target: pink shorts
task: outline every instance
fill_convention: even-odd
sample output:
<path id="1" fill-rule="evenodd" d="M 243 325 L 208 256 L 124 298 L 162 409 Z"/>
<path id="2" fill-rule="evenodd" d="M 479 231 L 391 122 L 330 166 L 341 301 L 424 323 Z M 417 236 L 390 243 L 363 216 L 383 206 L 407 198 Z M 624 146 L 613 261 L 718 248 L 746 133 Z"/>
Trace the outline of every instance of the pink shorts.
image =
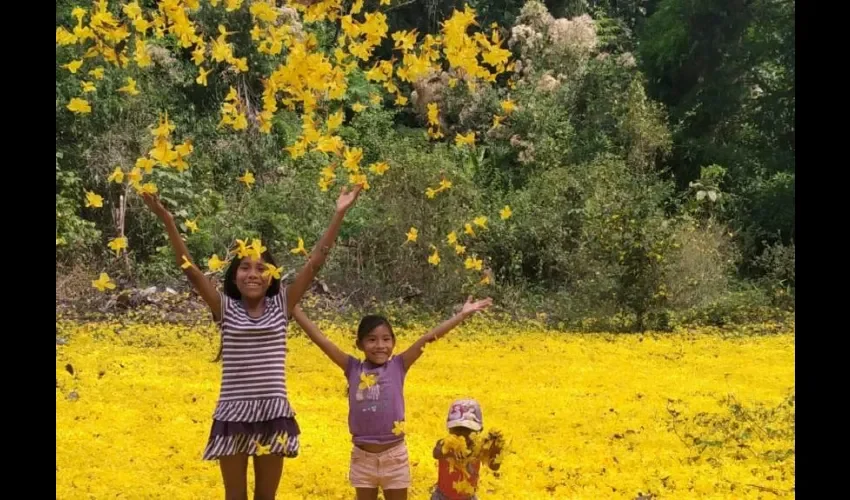
<path id="1" fill-rule="evenodd" d="M 351 485 L 356 488 L 381 488 L 385 490 L 405 489 L 410 487 L 411 481 L 408 451 L 406 444 L 402 443 L 380 453 L 370 453 L 354 445 L 352 452 L 349 476 Z"/>

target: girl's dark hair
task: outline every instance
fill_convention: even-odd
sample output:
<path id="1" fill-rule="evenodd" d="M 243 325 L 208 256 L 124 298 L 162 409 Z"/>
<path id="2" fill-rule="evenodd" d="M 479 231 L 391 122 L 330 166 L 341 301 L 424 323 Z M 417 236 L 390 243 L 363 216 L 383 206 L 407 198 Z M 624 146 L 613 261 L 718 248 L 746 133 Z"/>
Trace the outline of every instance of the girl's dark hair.
<path id="1" fill-rule="evenodd" d="M 239 257 L 235 257 L 231 262 L 224 276 L 224 293 L 233 300 L 241 300 L 241 295 L 235 283 L 236 273 L 243 259 Z M 272 297 L 276 295 L 280 292 L 280 279 L 273 278 L 271 283 L 266 293 L 266 297 Z M 260 255 L 264 262 L 276 266 L 276 264 L 270 252 L 266 251 Z"/>
<path id="2" fill-rule="evenodd" d="M 361 320 L 357 332 L 357 346 L 361 346 L 362 340 L 371 332 L 380 326 L 386 326 L 390 333 L 394 342 L 396 339 L 389 321 L 385 317 L 378 315 L 366 315 Z"/>
<path id="3" fill-rule="evenodd" d="M 230 298 L 234 300 L 241 300 L 241 295 L 235 283 L 236 273 L 243 259 L 239 257 L 235 257 L 231 262 L 224 276 L 224 293 Z M 272 281 L 266 293 L 266 297 L 272 297 L 280 293 L 280 279 L 272 278 Z M 262 260 L 266 263 L 277 266 L 269 250 L 261 254 Z M 213 362 L 217 362 L 221 361 L 223 350 L 223 345 L 221 345 L 217 354 Z"/>

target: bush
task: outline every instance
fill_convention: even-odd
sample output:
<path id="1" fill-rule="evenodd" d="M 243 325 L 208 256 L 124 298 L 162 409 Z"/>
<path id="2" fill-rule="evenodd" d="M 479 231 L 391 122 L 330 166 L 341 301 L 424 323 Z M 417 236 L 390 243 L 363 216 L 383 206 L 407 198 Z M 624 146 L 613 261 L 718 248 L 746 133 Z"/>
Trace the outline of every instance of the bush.
<path id="1" fill-rule="evenodd" d="M 774 304 L 785 309 L 794 310 L 795 306 L 795 244 L 784 245 L 778 244 L 768 245 L 765 250 L 755 261 L 756 266 L 762 271 L 763 275 L 759 282 L 772 294 Z"/>
<path id="2" fill-rule="evenodd" d="M 666 261 L 665 270 L 665 282 L 668 293 L 669 306 L 675 310 L 703 307 L 725 295 L 730 291 L 738 258 L 737 250 L 731 238 L 731 232 L 723 225 L 713 220 L 701 223 L 689 218 L 685 218 L 676 224 L 673 235 L 675 249 Z"/>
<path id="3" fill-rule="evenodd" d="M 722 327 L 726 326 L 764 322 L 785 319 L 784 315 L 780 314 L 772 304 L 771 299 L 764 290 L 756 287 L 743 285 L 741 289 L 732 291 L 706 304 L 678 313 L 675 318 L 679 324 L 686 325 Z"/>

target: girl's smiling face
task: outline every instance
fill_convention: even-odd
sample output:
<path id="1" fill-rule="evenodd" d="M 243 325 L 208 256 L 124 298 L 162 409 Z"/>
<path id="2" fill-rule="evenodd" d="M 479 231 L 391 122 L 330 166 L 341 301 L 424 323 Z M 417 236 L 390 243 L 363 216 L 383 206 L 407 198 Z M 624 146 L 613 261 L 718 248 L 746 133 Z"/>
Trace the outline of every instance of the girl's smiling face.
<path id="1" fill-rule="evenodd" d="M 266 294 L 270 285 L 270 280 L 262 274 L 267 268 L 263 259 L 254 259 L 245 257 L 240 263 L 235 272 L 234 282 L 241 295 L 244 299 L 255 300 L 263 298 Z"/>
<path id="2" fill-rule="evenodd" d="M 358 347 L 364 351 L 367 360 L 376 365 L 382 365 L 388 361 L 394 349 L 395 341 L 393 334 L 386 325 L 381 324 L 365 335 L 359 342 Z"/>

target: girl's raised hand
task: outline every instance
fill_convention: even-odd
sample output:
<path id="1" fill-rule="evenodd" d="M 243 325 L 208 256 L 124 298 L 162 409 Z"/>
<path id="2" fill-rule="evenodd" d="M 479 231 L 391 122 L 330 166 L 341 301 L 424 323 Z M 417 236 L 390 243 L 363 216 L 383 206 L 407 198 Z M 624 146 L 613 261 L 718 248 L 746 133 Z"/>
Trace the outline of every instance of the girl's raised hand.
<path id="1" fill-rule="evenodd" d="M 492 303 L 492 298 L 488 298 L 477 301 L 473 301 L 473 297 L 469 296 L 461 311 L 462 314 L 466 315 L 470 315 L 483 310 L 487 309 Z"/>
<path id="2" fill-rule="evenodd" d="M 336 208 L 337 212 L 344 213 L 352 206 L 358 197 L 362 189 L 362 185 L 357 185 L 353 190 L 349 191 L 347 187 L 343 187 L 336 204 Z"/>
<path id="3" fill-rule="evenodd" d="M 156 215 L 161 219 L 165 219 L 171 215 L 168 211 L 162 204 L 157 195 L 146 193 L 141 196 L 144 202 L 152 212 Z"/>

